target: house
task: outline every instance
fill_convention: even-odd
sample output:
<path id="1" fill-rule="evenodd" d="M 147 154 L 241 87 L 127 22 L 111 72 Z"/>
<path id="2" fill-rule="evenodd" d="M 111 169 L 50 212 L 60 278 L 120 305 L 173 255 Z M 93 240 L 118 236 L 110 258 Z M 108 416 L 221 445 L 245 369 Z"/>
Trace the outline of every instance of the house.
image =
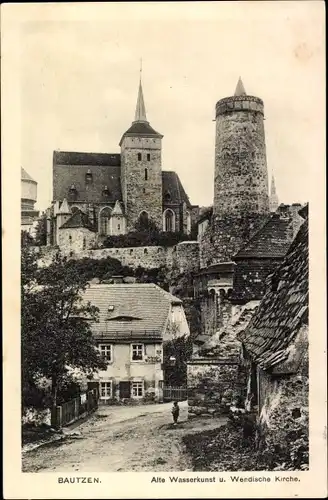
<path id="1" fill-rule="evenodd" d="M 91 328 L 99 350 L 108 362 L 107 370 L 98 372 L 90 386 L 99 386 L 100 402 L 108 403 L 118 400 L 132 399 L 137 400 L 154 400 L 161 401 L 165 374 L 163 370 L 163 347 L 166 342 L 176 338 L 189 335 L 189 328 L 185 315 L 181 300 L 175 297 L 154 284 L 92 284 L 84 293 L 83 300 L 90 303 L 99 309 L 99 322 L 91 324 Z"/>
<path id="2" fill-rule="evenodd" d="M 256 313 L 246 328 L 237 336 L 242 343 L 244 360 L 248 370 L 248 380 L 246 405 L 247 409 L 257 408 L 261 432 L 266 440 L 271 439 L 276 443 L 280 440 L 280 446 L 288 442 L 288 436 L 294 424 L 307 429 L 308 401 L 308 240 L 308 209 L 306 205 L 298 212 L 305 220 L 282 262 L 272 275 L 267 278 L 267 290 Z"/>

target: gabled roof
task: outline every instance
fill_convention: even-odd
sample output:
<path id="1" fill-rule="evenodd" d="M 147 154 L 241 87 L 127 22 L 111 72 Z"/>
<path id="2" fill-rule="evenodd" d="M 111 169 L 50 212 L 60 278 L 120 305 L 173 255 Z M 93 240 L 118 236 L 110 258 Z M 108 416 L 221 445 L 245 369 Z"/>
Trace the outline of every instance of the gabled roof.
<path id="1" fill-rule="evenodd" d="M 308 220 L 306 220 L 301 227 L 286 256 L 281 264 L 270 278 L 270 286 L 261 302 L 257 312 L 246 329 L 239 334 L 239 338 L 243 343 L 252 360 L 263 369 L 272 369 L 287 359 L 289 355 L 289 348 L 299 332 L 308 325 Z"/>
<path id="2" fill-rule="evenodd" d="M 53 156 L 53 161 L 54 165 L 60 165 L 101 166 L 120 166 L 121 162 L 121 155 L 118 153 L 113 154 L 101 153 L 77 152 L 58 151 L 54 151 Z"/>
<path id="3" fill-rule="evenodd" d="M 71 212 L 68 205 L 67 200 L 68 199 L 64 198 L 62 203 L 61 203 L 60 207 L 58 211 L 59 214 L 64 214 L 66 215 L 71 213 Z"/>
<path id="4" fill-rule="evenodd" d="M 169 316 L 170 306 L 181 301 L 175 297 L 154 284 L 151 283 L 147 284 L 99 284 L 91 285 L 85 292 L 83 296 L 83 300 L 99 308 L 99 323 L 92 323 L 92 330 L 95 335 L 103 334 L 113 339 L 126 339 L 138 337 L 145 338 L 154 338 L 162 339 L 165 331 Z M 128 318 L 128 320 L 114 319 L 120 317 Z"/>
<path id="5" fill-rule="evenodd" d="M 87 214 L 86 214 L 80 210 L 78 210 L 74 212 L 74 214 L 58 229 L 79 228 L 85 228 L 91 230 L 89 231 L 93 231 L 95 230 Z"/>
<path id="6" fill-rule="evenodd" d="M 111 213 L 112 217 L 114 215 L 123 215 L 123 211 L 120 203 L 118 200 L 116 200 L 115 205 Z"/>
<path id="7" fill-rule="evenodd" d="M 269 220 L 238 252 L 233 258 L 235 260 L 249 258 L 275 258 L 282 259 L 286 254 L 293 238 L 293 222 L 291 218 L 282 218 L 276 213 L 271 216 Z"/>
<path id="8" fill-rule="evenodd" d="M 183 187 L 178 175 L 173 171 L 162 171 L 162 183 L 163 205 L 179 204 L 184 201 L 190 209 L 191 206 L 190 201 Z M 165 197 L 169 194 L 169 198 Z"/>

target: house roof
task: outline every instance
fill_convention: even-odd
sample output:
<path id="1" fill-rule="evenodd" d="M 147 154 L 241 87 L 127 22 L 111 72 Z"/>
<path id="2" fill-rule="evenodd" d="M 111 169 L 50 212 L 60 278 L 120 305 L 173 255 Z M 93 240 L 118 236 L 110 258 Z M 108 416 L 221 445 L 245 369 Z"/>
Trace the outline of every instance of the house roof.
<path id="1" fill-rule="evenodd" d="M 178 175 L 173 171 L 162 171 L 162 182 L 163 204 L 165 205 L 176 204 L 180 204 L 181 202 L 185 202 L 189 209 L 191 206 L 190 201 L 185 191 Z M 171 198 L 167 199 L 165 196 L 169 194 Z"/>
<path id="2" fill-rule="evenodd" d="M 282 263 L 268 280 L 270 284 L 269 288 L 262 300 L 257 312 L 246 329 L 240 333 L 239 337 L 253 361 L 263 369 L 271 369 L 286 360 L 288 356 L 288 349 L 301 329 L 308 324 L 308 221 L 306 218 Z"/>
<path id="3" fill-rule="evenodd" d="M 153 283 L 147 284 L 99 284 L 91 285 L 85 292 L 83 296 L 83 301 L 90 301 L 91 304 L 99 308 L 99 323 L 92 323 L 92 330 L 95 335 L 103 334 L 115 339 L 126 339 L 135 337 L 150 338 L 156 337 L 162 340 L 169 317 L 170 306 L 182 302 L 178 299 Z M 128 317 L 128 321 L 123 319 Z"/>
<path id="4" fill-rule="evenodd" d="M 94 228 L 87 214 L 81 211 L 82 210 L 78 210 L 58 229 L 79 228 L 85 228 L 91 230 L 89 231 L 94 231 Z"/>
<path id="5" fill-rule="evenodd" d="M 270 218 L 267 223 L 262 226 L 260 230 L 256 232 L 254 236 L 243 246 L 233 258 L 235 260 L 249 258 L 275 258 L 282 259 L 286 254 L 293 238 L 293 222 L 291 217 L 285 218 L 280 217 L 279 214 L 274 213 Z"/>

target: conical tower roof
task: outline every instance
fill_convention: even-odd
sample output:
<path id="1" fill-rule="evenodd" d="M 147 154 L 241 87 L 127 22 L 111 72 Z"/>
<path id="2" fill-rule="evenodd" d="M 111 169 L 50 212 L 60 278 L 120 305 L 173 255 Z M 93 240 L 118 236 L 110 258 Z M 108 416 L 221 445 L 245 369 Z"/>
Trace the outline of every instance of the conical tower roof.
<path id="1" fill-rule="evenodd" d="M 64 198 L 62 203 L 58 212 L 60 214 L 70 214 L 71 212 L 68 205 L 66 198 Z"/>
<path id="2" fill-rule="evenodd" d="M 234 96 L 242 96 L 247 95 L 242 81 L 240 76 L 235 90 Z"/>
<path id="3" fill-rule="evenodd" d="M 135 136 L 146 137 L 155 137 L 162 138 L 163 136 L 151 127 L 147 120 L 142 85 L 141 79 L 140 77 L 139 85 L 137 101 L 135 113 L 135 118 L 131 126 L 123 135 L 119 144 L 121 145 L 124 137 L 128 136 L 137 137 Z"/>
<path id="4" fill-rule="evenodd" d="M 137 100 L 134 123 L 137 122 L 141 122 L 148 123 L 146 115 L 146 111 L 144 101 L 142 85 L 141 79 L 140 77 L 138 95 Z"/>
<path id="5" fill-rule="evenodd" d="M 35 182 L 36 184 L 36 182 L 26 171 L 22 166 L 21 168 L 21 180 L 25 180 Z"/>

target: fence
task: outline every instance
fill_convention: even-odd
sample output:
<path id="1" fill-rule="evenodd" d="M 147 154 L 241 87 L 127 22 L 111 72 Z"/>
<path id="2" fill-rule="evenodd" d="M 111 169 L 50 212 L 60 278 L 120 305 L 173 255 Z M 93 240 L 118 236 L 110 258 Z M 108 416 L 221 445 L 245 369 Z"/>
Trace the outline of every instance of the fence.
<path id="1" fill-rule="evenodd" d="M 163 389 L 163 400 L 166 401 L 183 401 L 187 399 L 187 388 L 185 387 L 180 387 L 164 386 Z"/>
<path id="2" fill-rule="evenodd" d="M 56 411 L 55 420 L 53 423 L 57 428 L 68 425 L 89 414 L 98 408 L 98 393 L 97 389 L 91 389 L 86 394 L 85 402 L 82 402 L 81 396 L 77 397 L 72 400 L 62 404 L 61 406 L 57 406 Z"/>

